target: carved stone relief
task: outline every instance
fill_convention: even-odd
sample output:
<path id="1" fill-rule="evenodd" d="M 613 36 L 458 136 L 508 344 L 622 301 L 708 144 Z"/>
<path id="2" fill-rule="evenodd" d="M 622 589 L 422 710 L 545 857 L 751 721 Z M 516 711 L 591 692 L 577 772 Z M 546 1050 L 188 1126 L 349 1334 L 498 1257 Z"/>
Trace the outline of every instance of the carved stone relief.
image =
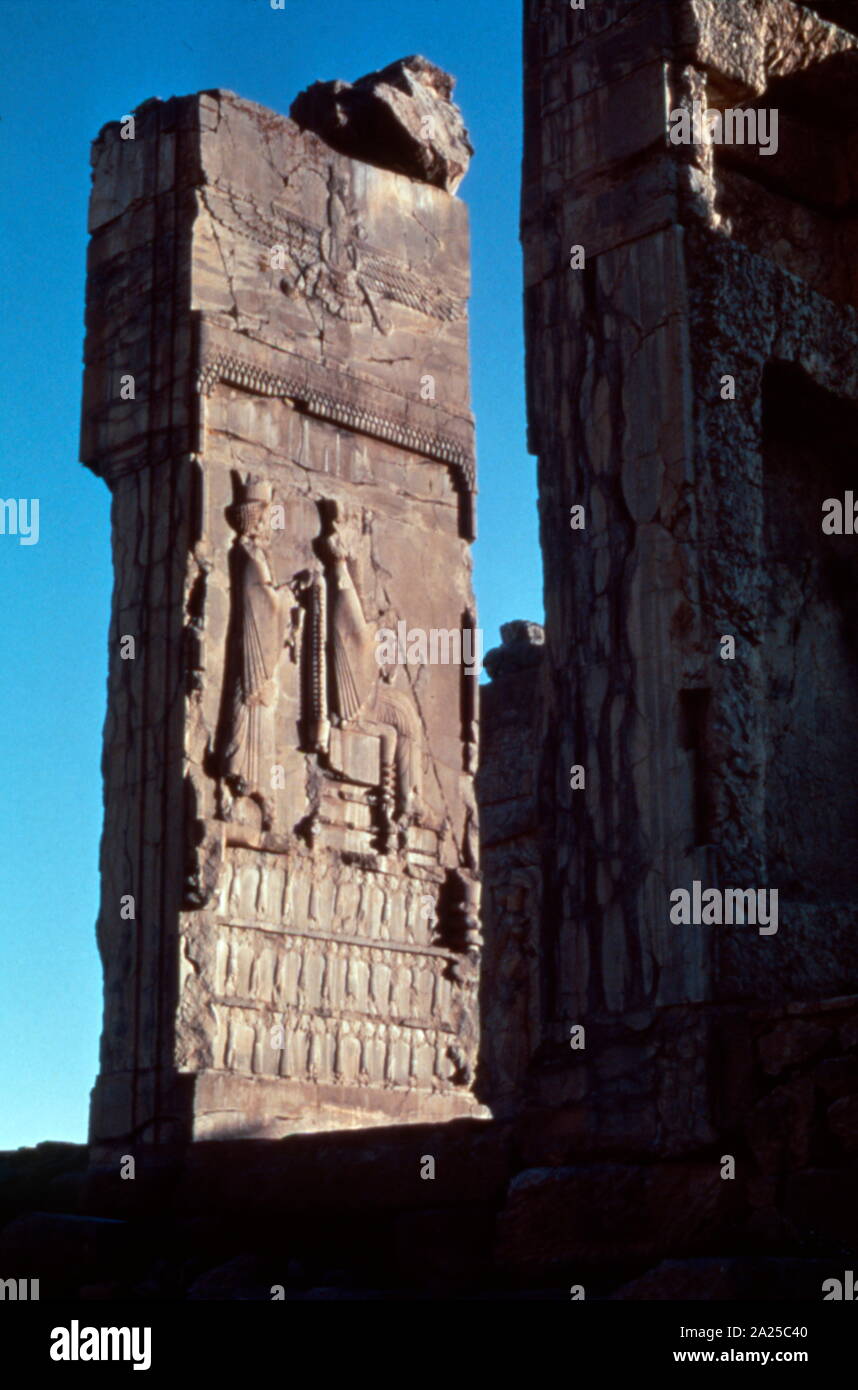
<path id="1" fill-rule="evenodd" d="M 94 1108 L 95 1132 L 134 1133 L 147 1124 L 194 1137 L 472 1115 L 479 887 L 472 777 L 477 714 L 475 684 L 451 666 L 376 661 L 379 628 L 455 629 L 469 624 L 474 451 L 467 368 L 468 231 L 466 210 L 448 190 L 465 172 L 468 148 L 441 72 L 406 62 L 398 118 L 414 150 L 400 173 L 347 156 L 300 124 L 224 92 L 141 107 L 134 151 L 109 130 L 100 151 L 94 189 L 93 301 L 130 308 L 121 332 L 89 343 L 85 456 L 116 490 L 117 608 L 154 641 L 134 669 L 114 672 L 105 750 L 110 769 L 105 861 L 118 866 L 104 901 L 109 922 L 118 890 L 139 903 L 133 939 L 104 932 L 109 1055 Z M 103 406 L 103 365 L 127 339 L 153 345 L 149 377 L 165 395 L 124 404 L 121 419 Z M 437 117 L 428 163 L 421 162 L 424 116 Z M 173 219 L 151 225 L 153 188 Z M 152 257 L 136 256 L 155 237 Z"/>
<path id="2" fill-rule="evenodd" d="M 258 803 L 262 813 L 262 828 L 269 831 L 273 824 L 273 807 L 260 763 L 263 743 L 261 725 L 268 711 L 276 710 L 278 693 L 278 671 L 285 647 L 296 662 L 303 610 L 295 603 L 295 586 L 277 583 L 272 563 L 270 517 L 272 493 L 271 485 L 253 477 L 244 484 L 231 518 L 237 533 L 230 555 L 232 606 L 230 640 L 226 658 L 220 756 L 221 772 L 221 812 L 225 819 L 231 819 L 234 798 L 249 797 Z"/>

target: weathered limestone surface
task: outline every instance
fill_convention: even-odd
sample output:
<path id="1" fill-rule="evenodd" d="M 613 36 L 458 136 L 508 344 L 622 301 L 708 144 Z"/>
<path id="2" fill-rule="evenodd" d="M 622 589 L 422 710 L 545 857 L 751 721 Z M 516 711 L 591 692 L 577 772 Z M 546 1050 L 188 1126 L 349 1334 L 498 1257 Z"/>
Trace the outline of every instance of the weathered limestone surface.
<path id="1" fill-rule="evenodd" d="M 617 1298 L 812 1296 L 858 1247 L 854 1197 L 858 1080 L 855 710 L 854 538 L 821 535 L 820 502 L 851 487 L 858 388 L 855 36 L 828 23 L 842 7 L 760 0 L 603 0 L 583 11 L 527 0 L 524 237 L 530 443 L 539 460 L 547 624 L 510 623 L 489 658 L 479 781 L 485 879 L 478 1093 L 502 1119 L 474 1124 L 480 891 L 473 778 L 477 712 L 474 685 L 453 666 L 375 671 L 369 637 L 378 626 L 468 626 L 473 467 L 466 350 L 467 249 L 464 210 L 453 196 L 470 151 L 444 75 L 421 59 L 302 95 L 288 121 L 223 92 L 140 108 L 134 142 L 109 127 L 96 147 L 83 456 L 113 487 L 117 576 L 105 766 L 107 804 L 102 921 L 107 1023 L 92 1120 L 96 1151 L 146 1140 L 140 1183 L 121 1184 L 109 1156 L 84 1179 L 37 1154 L 19 1182 L 27 1207 L 58 1204 L 79 1187 L 82 1210 L 129 1224 L 134 1239 L 113 1291 L 146 1298 L 169 1283 L 188 1297 L 245 1296 L 275 1279 L 287 1231 L 296 1297 L 313 1297 L 314 1260 L 425 1286 L 568 1290 L 570 1276 Z M 693 881 L 779 890 L 779 933 L 670 923 L 669 892 Z M 693 104 L 778 106 L 780 151 L 667 143 L 668 112 Z M 195 1246 L 205 1230 L 208 1270 L 149 1270 L 139 1236 L 155 1218 Z M 26 1240 L 96 1242 L 99 1230 L 35 1222 Z M 377 1136 L 293 1132 L 375 1125 Z M 420 1181 L 425 1155 L 438 1159 L 439 1186 Z M 132 370 L 137 394 L 123 401 L 119 378 Z M 123 633 L 138 639 L 133 661 L 119 655 Z M 585 507 L 586 529 L 569 528 L 571 506 Z M 569 268 L 570 247 L 582 246 L 587 269 Z M 721 660 L 723 635 L 736 637 L 736 659 Z M 86 1255 L 87 1278 L 109 1276 Z"/>
<path id="2" fill-rule="evenodd" d="M 533 0 L 526 5 L 526 131 L 522 206 L 530 446 L 538 458 L 546 601 L 542 731 L 536 742 L 543 879 L 530 991 L 541 999 L 540 1044 L 521 1087 L 528 1100 L 526 1139 L 534 1166 L 550 1153 L 686 1155 L 724 1134 L 723 1050 L 741 1048 L 743 1010 L 757 1002 L 818 1001 L 850 992 L 858 969 L 854 721 L 858 684 L 852 596 L 856 580 L 854 539 L 821 534 L 821 502 L 852 487 L 858 352 L 855 238 L 858 40 L 814 11 L 783 0 L 616 0 L 574 11 Z M 779 890 L 779 930 L 767 938 L 746 926 L 675 926 L 668 894 L 693 882 Z M 669 113 L 693 104 L 778 108 L 779 149 L 769 157 L 748 146 L 669 143 Z M 780 1157 L 777 1124 L 819 1136 L 853 1123 L 848 1094 L 824 1124 L 803 1080 L 765 1101 L 744 1137 L 764 1172 Z M 486 901 L 502 901 L 513 867 L 493 858 Z M 586 508 L 586 530 L 569 529 L 572 505 Z M 570 767 L 586 767 L 586 790 L 570 788 Z M 720 657 L 724 634 L 736 637 L 736 660 Z M 575 1025 L 587 1026 L 583 1051 L 568 1045 Z M 587 254 L 584 270 L 569 267 L 575 245 Z M 735 400 L 721 395 L 726 374 L 736 380 Z M 497 737 L 493 706 L 485 746 Z"/>
<path id="3" fill-rule="evenodd" d="M 539 833 L 539 762 L 534 753 L 542 728 L 542 673 L 545 637 L 540 625 L 519 621 L 505 624 L 501 629 L 502 645 L 487 652 L 484 663 L 492 682 L 482 688 L 480 765 L 476 781 L 481 833 L 481 866 L 485 882 L 482 909 L 484 948 L 481 978 L 480 1094 L 489 1097 L 494 1115 L 514 1113 L 520 1108 L 527 1071 L 541 1042 L 541 1007 L 540 976 L 542 968 L 541 918 L 543 869 Z"/>
<path id="4" fill-rule="evenodd" d="M 453 81 L 423 60 L 406 60 L 360 87 L 375 102 L 396 90 L 395 118 L 412 132 L 408 168 L 377 139 L 373 166 L 342 153 L 294 122 L 221 90 L 140 107 L 131 139 L 112 123 L 94 143 L 82 459 L 111 485 L 116 576 L 104 762 L 106 804 L 99 939 L 105 967 L 105 1026 L 91 1132 L 97 1142 L 257 1135 L 478 1113 L 470 1090 L 476 1056 L 479 875 L 473 775 L 477 732 L 476 680 L 453 658 L 376 660 L 378 630 L 440 631 L 449 642 L 474 625 L 470 569 L 474 460 L 467 359 L 468 237 L 466 209 L 449 191 L 464 173 L 470 148 L 450 96 Z M 334 99 L 317 92 L 311 106 L 335 117 Z"/>
<path id="5" fill-rule="evenodd" d="M 416 55 L 349 84 L 341 82 L 317 83 L 296 98 L 290 113 L 300 126 L 313 130 L 339 151 L 374 164 L 383 158 L 384 166 L 455 193 L 467 170 L 472 149 L 459 110 L 451 101 L 453 82 L 447 73 Z"/>

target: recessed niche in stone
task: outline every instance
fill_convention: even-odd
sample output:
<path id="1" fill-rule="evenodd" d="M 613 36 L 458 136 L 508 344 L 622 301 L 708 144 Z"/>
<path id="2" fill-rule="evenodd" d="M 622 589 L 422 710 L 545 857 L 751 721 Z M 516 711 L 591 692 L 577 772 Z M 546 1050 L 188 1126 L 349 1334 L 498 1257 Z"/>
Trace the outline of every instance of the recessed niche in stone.
<path id="1" fill-rule="evenodd" d="M 710 107 L 777 111 L 777 146 L 773 153 L 762 153 L 756 144 L 721 144 L 714 146 L 717 213 L 728 222 L 732 237 L 807 281 L 813 288 L 836 302 L 858 306 L 858 129 L 858 52 L 845 52 L 773 82 L 761 96 L 733 91 L 728 97 L 713 86 L 707 97 Z M 767 144 L 771 128 L 764 129 Z"/>
<path id="2" fill-rule="evenodd" d="M 764 500 L 764 564 L 769 583 L 762 657 L 766 672 L 767 762 L 765 803 L 768 881 L 793 899 L 815 904 L 854 896 L 858 887 L 858 751 L 854 714 L 858 701 L 858 536 L 822 534 L 822 502 L 852 489 L 858 496 L 858 409 L 818 388 L 803 372 L 789 364 L 770 364 L 765 375 L 763 401 Z"/>

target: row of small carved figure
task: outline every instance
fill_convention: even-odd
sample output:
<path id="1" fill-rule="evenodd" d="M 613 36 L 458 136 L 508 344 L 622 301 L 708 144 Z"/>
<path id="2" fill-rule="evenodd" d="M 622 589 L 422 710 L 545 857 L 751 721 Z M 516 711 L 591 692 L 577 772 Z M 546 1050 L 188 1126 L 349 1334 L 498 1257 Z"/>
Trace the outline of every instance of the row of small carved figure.
<path id="1" fill-rule="evenodd" d="M 427 881 L 402 882 L 394 876 L 384 885 L 362 881 L 362 875 L 346 876 L 323 896 L 319 887 L 298 876 L 252 862 L 225 864 L 215 914 L 238 924 L 243 920 L 264 922 L 266 926 L 287 928 L 297 921 L 312 925 L 314 911 L 320 925 L 349 936 L 360 935 L 372 939 L 429 944 L 434 934 L 437 885 Z M 298 901 L 299 892 L 304 901 Z"/>
<path id="2" fill-rule="evenodd" d="M 218 1021 L 213 1060 L 214 1067 L 235 1074 L 249 1074 L 326 1083 L 433 1089 L 470 1079 L 471 1062 L 460 1039 L 444 1030 L 368 1020 L 332 1019 L 288 1010 L 282 1017 L 248 1019 L 245 1011 L 216 1009 Z"/>
<path id="3" fill-rule="evenodd" d="M 452 1014 L 454 985 L 446 956 L 410 953 L 345 942 L 313 942 L 305 938 L 291 938 L 292 943 L 258 947 L 256 943 L 229 941 L 221 936 L 216 949 L 215 995 L 228 1002 L 232 998 L 282 1007 L 297 1006 L 312 1010 L 321 1008 L 447 1022 Z"/>

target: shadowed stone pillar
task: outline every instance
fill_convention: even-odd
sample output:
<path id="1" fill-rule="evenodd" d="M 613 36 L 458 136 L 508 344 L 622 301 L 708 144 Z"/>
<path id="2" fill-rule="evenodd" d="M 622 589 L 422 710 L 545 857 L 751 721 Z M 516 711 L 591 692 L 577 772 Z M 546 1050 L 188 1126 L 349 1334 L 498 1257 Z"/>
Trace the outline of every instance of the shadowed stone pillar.
<path id="1" fill-rule="evenodd" d="M 491 681 L 481 689 L 481 740 L 477 792 L 480 811 L 481 864 L 484 881 L 482 917 L 485 942 L 481 986 L 480 1094 L 488 1098 L 496 1118 L 519 1110 L 522 1086 L 532 1059 L 540 1045 L 542 1021 L 540 957 L 543 867 L 540 837 L 542 810 L 539 793 L 540 762 L 537 750 L 543 733 L 542 668 L 545 650 L 543 628 L 537 624 L 519 620 L 501 626 L 502 645 L 487 652 L 484 665 Z"/>
<path id="2" fill-rule="evenodd" d="M 720 1126 L 734 1127 L 750 1092 L 752 1060 L 743 1022 L 748 1003 L 832 997 L 854 990 L 858 903 L 854 723 L 858 686 L 854 616 L 855 542 L 823 535 L 821 504 L 852 486 L 858 400 L 855 37 L 788 0 L 590 0 L 584 8 L 526 0 L 526 121 L 523 204 L 530 446 L 538 458 L 546 601 L 544 758 L 541 785 L 546 835 L 540 960 L 541 1056 L 531 1067 L 529 1102 L 565 1112 L 552 1120 L 556 1153 L 678 1153 L 714 1142 Z M 671 921 L 671 892 L 701 888 L 778 891 L 779 930 L 765 936 L 752 924 Z M 736 138 L 736 112 L 778 113 L 777 138 Z M 693 116 L 715 112 L 724 138 L 700 134 Z M 675 141 L 683 111 L 693 135 Z"/>
<path id="3" fill-rule="evenodd" d="M 473 528 L 474 457 L 467 349 L 469 258 L 466 208 L 454 195 L 472 153 L 445 73 L 414 57 L 354 84 L 316 84 L 286 118 L 221 90 L 144 106 L 103 130 L 93 149 L 82 458 L 112 488 L 115 579 L 104 750 L 105 814 L 99 942 L 105 969 L 105 1021 L 91 1129 L 95 1143 L 160 1142 L 426 1120 L 481 1113 L 470 1093 L 476 1046 L 479 882 L 472 778 L 477 730 L 476 670 L 465 669 L 474 627 L 470 550 Z"/>

